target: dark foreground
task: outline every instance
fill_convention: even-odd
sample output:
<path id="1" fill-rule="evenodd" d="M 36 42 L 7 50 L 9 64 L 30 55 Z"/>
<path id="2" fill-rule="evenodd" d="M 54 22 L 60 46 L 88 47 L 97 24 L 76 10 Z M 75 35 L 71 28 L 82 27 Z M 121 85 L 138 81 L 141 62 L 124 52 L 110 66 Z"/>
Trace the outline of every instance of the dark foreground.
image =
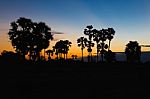
<path id="1" fill-rule="evenodd" d="M 134 64 L 120 63 L 104 64 L 74 63 L 55 63 L 51 64 L 27 64 L 21 65 L 23 64 L 15 65 L 7 65 L 4 71 L 7 76 L 8 82 L 8 86 L 7 93 L 8 99 L 53 99 L 57 98 L 62 99 L 62 98 L 77 99 L 81 98 L 102 99 L 126 99 L 130 98 L 134 99 L 138 98 L 143 99 L 149 99 L 150 97 L 150 65 L 148 64 Z"/>

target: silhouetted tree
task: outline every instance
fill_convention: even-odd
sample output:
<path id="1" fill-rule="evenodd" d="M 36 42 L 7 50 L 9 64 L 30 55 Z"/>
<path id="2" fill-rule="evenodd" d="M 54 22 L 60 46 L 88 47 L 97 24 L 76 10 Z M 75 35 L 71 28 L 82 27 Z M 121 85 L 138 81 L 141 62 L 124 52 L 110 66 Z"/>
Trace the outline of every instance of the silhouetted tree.
<path id="1" fill-rule="evenodd" d="M 66 58 L 64 55 L 64 59 L 65 57 L 67 60 L 67 56 L 69 49 L 69 47 L 71 47 L 72 42 L 68 41 L 70 40 L 65 40 L 63 41 L 64 45 L 64 52 L 63 50 L 65 56 L 66 55 Z"/>
<path id="2" fill-rule="evenodd" d="M 101 41 L 99 46 L 101 50 L 100 51 L 101 56 L 102 60 L 102 63 L 104 59 L 104 55 L 106 51 L 107 48 L 108 50 L 108 46 L 109 45 L 105 44 L 105 42 L 107 39 L 108 32 L 107 29 L 103 29 L 98 32 L 100 32 L 99 37 L 100 37 L 100 41 Z"/>
<path id="3" fill-rule="evenodd" d="M 83 51 L 84 49 L 87 45 L 87 39 L 83 37 L 81 37 L 77 39 L 78 46 L 81 47 L 82 54 L 82 58 L 81 61 L 85 61 L 83 59 Z"/>
<path id="4" fill-rule="evenodd" d="M 87 29 L 84 29 L 84 34 L 89 36 L 89 41 L 88 39 L 87 45 L 88 49 L 87 50 L 89 54 L 88 55 L 88 61 L 89 63 L 92 59 L 92 47 L 94 47 L 94 43 L 92 43 L 93 33 L 93 27 L 94 26 L 90 25 L 85 28 Z"/>
<path id="5" fill-rule="evenodd" d="M 20 17 L 16 22 L 12 22 L 11 25 L 12 29 L 10 29 L 8 34 L 12 44 L 12 46 L 17 50 L 15 51 L 24 57 L 29 53 L 30 59 L 34 60 L 38 59 L 40 54 L 39 54 L 42 49 L 46 49 L 49 45 L 49 40 L 52 40 L 53 38 L 50 31 L 51 30 L 46 24 L 42 22 L 36 23 L 37 22 L 32 22 L 31 19 L 23 18 L 25 17 Z"/>
<path id="6" fill-rule="evenodd" d="M 99 31 L 95 29 L 93 29 L 93 39 L 96 43 L 97 47 L 96 45 L 97 49 L 96 47 L 97 51 L 96 55 L 97 53 L 97 63 L 98 61 L 98 55 L 100 50 L 100 46 L 99 42 L 101 41 L 101 35 Z"/>
<path id="7" fill-rule="evenodd" d="M 40 53 L 42 49 L 44 49 L 48 48 L 49 44 L 49 41 L 53 39 L 53 37 L 50 31 L 51 31 L 51 27 L 50 29 L 44 22 L 40 22 L 38 23 L 34 23 L 33 35 L 35 36 L 35 40 L 33 40 L 32 45 L 33 43 L 32 47 L 34 47 L 34 50 L 32 51 L 36 51 L 35 52 L 39 59 L 39 54 L 40 56 L 39 52 Z M 34 38 L 33 36 L 32 40 Z"/>
<path id="8" fill-rule="evenodd" d="M 113 38 L 113 37 L 115 34 L 115 30 L 112 28 L 108 28 L 108 31 L 107 38 L 109 41 L 108 50 L 110 50 L 110 43 Z"/>
<path id="9" fill-rule="evenodd" d="M 56 56 L 57 54 L 57 59 L 63 58 L 62 57 L 62 47 L 63 49 L 62 44 L 63 46 L 62 41 L 61 39 L 60 41 L 56 42 L 55 46 L 53 46 L 53 48 L 55 52 Z"/>
<path id="10" fill-rule="evenodd" d="M 51 50 L 47 50 L 46 53 L 48 56 L 48 60 L 51 60 L 51 56 L 53 56 L 53 52 L 55 51 Z"/>
<path id="11" fill-rule="evenodd" d="M 138 45 L 140 44 L 136 41 L 128 41 L 130 42 L 126 45 L 125 52 L 127 59 L 128 62 L 140 62 L 141 50 L 141 46 Z"/>
<path id="12" fill-rule="evenodd" d="M 4 63 L 5 62 L 7 64 L 11 64 L 20 62 L 24 59 L 21 59 L 20 55 L 16 53 L 15 53 L 12 51 L 8 51 L 4 50 L 1 54 L 1 57 Z"/>
<path id="13" fill-rule="evenodd" d="M 69 50 L 69 46 L 70 48 L 72 43 L 68 40 L 63 40 L 65 41 L 61 40 L 57 42 L 56 43 L 54 47 L 53 47 L 55 51 L 56 56 L 57 54 L 57 59 L 59 55 L 59 58 L 62 58 L 62 54 L 64 54 L 64 59 L 67 59 L 67 55 Z"/>
<path id="14" fill-rule="evenodd" d="M 71 55 L 72 59 L 77 59 L 77 55 L 72 55 L 72 57 Z"/>
<path id="15" fill-rule="evenodd" d="M 56 43 L 54 47 L 53 45 L 53 50 L 55 53 L 57 61 L 59 58 L 59 57 L 58 53 L 59 55 L 58 51 L 58 47 L 56 45 Z"/>
<path id="16" fill-rule="evenodd" d="M 26 39 L 30 36 L 32 29 L 33 22 L 29 19 L 23 18 L 21 16 L 21 18 L 16 21 L 17 22 L 12 22 L 11 25 L 12 28 L 10 29 L 8 35 L 9 35 L 9 39 L 11 40 L 12 45 L 16 50 L 16 52 L 23 56 L 25 59 L 25 55 L 28 54 L 29 49 L 28 46 L 28 39 Z"/>
<path id="17" fill-rule="evenodd" d="M 94 47 L 94 43 L 91 42 L 93 41 L 87 41 L 87 50 L 89 54 L 88 55 L 88 62 L 91 62 L 92 60 L 92 47 Z"/>
<path id="18" fill-rule="evenodd" d="M 116 61 L 116 54 L 110 50 L 108 50 L 104 55 L 105 60 L 108 62 L 112 62 Z"/>

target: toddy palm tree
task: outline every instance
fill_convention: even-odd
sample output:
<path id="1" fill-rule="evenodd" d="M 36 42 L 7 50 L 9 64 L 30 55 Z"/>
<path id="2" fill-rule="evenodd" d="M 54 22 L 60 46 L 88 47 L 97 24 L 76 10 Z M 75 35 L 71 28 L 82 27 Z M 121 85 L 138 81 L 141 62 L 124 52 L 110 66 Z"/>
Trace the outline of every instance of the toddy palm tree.
<path id="1" fill-rule="evenodd" d="M 77 55 L 71 55 L 71 56 L 73 60 L 76 59 L 77 59 Z"/>
<path id="2" fill-rule="evenodd" d="M 82 58 L 81 61 L 84 61 L 83 56 L 83 51 L 84 49 L 87 45 L 87 39 L 83 37 L 81 37 L 77 39 L 78 46 L 81 47 L 82 54 Z"/>
<path id="3" fill-rule="evenodd" d="M 105 42 L 107 39 L 108 32 L 107 29 L 103 29 L 98 32 L 100 32 L 99 37 L 101 38 L 99 38 L 101 42 L 99 46 L 101 49 L 100 53 L 101 55 L 102 63 L 104 59 L 104 55 L 106 51 L 107 48 L 108 50 L 108 46 L 109 45 L 105 44 Z"/>
<path id="4" fill-rule="evenodd" d="M 115 35 L 115 30 L 112 28 L 108 28 L 108 33 L 107 38 L 109 41 L 108 50 L 110 50 L 110 46 L 111 40 L 112 40 L 114 35 Z"/>
<path id="5" fill-rule="evenodd" d="M 62 44 L 63 46 L 62 41 L 61 39 L 60 41 L 56 42 L 55 46 L 53 46 L 53 48 L 55 52 L 56 56 L 57 54 L 57 59 L 63 58 L 62 57 Z"/>
<path id="6" fill-rule="evenodd" d="M 97 56 L 97 63 L 98 61 L 98 55 L 100 50 L 100 46 L 99 42 L 101 41 L 101 35 L 99 31 L 95 29 L 93 29 L 93 39 L 96 43 L 97 47 L 96 50 L 97 48 L 97 54 L 96 52 Z"/>
<path id="7" fill-rule="evenodd" d="M 90 25 L 85 28 L 87 29 L 84 29 L 84 34 L 89 36 L 89 41 L 88 39 L 87 45 L 88 49 L 87 50 L 89 54 L 88 55 L 88 62 L 92 61 L 92 47 L 94 47 L 94 43 L 92 43 L 93 33 L 93 27 L 94 26 Z"/>
<path id="8" fill-rule="evenodd" d="M 58 58 L 62 58 L 62 54 L 64 54 L 64 59 L 67 59 L 67 55 L 69 50 L 69 46 L 70 48 L 72 43 L 68 40 L 61 40 L 57 42 L 56 43 L 54 47 L 53 47 L 55 51 L 55 55 L 56 54 L 60 57 Z"/>
<path id="9" fill-rule="evenodd" d="M 94 47 L 94 43 L 91 42 L 93 41 L 87 41 L 87 46 L 88 50 L 87 48 L 88 54 L 88 62 L 92 62 L 92 47 Z"/>
<path id="10" fill-rule="evenodd" d="M 46 51 L 46 53 L 48 56 L 48 60 L 51 60 L 51 56 L 53 56 L 53 52 L 55 51 L 49 49 L 49 50 Z"/>
<path id="11" fill-rule="evenodd" d="M 58 49 L 56 45 L 56 43 L 54 47 L 53 45 L 53 52 L 54 50 L 56 57 L 57 55 L 56 59 L 58 60 L 59 58 L 58 53 Z"/>
<path id="12" fill-rule="evenodd" d="M 89 40 L 91 41 L 93 36 L 93 27 L 94 26 L 90 25 L 85 28 L 87 29 L 84 29 L 84 34 L 89 36 Z"/>
<path id="13" fill-rule="evenodd" d="M 68 51 L 69 51 L 69 47 L 71 47 L 72 42 L 69 41 L 69 40 L 66 40 L 62 41 L 63 46 L 62 44 L 63 49 L 61 50 L 63 50 L 64 58 L 65 59 L 67 59 Z"/>

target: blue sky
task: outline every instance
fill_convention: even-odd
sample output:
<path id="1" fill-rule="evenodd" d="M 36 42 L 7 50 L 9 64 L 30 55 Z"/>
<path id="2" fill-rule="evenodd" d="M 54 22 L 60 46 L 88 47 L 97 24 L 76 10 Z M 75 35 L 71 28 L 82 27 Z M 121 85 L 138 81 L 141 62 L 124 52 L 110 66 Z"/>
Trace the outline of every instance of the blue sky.
<path id="1" fill-rule="evenodd" d="M 57 38 L 69 39 L 73 42 L 74 46 L 78 37 L 83 36 L 83 32 L 84 28 L 88 25 L 93 25 L 94 28 L 99 29 L 105 28 L 112 27 L 116 30 L 116 34 L 112 42 L 112 49 L 114 49 L 114 51 L 119 51 L 119 50 L 123 51 L 125 47 L 125 44 L 127 44 L 129 40 L 136 40 L 141 44 L 150 44 L 149 37 L 150 39 L 150 0 L 0 0 L 0 34 L 1 36 L 4 32 L 7 32 L 10 27 L 9 28 L 9 23 L 17 19 L 22 16 L 25 17 L 32 19 L 34 21 L 42 21 L 49 25 L 52 29 L 53 30 L 63 32 L 66 34 L 62 35 L 58 35 Z M 0 46 L 3 46 L 1 42 Z M 0 40 L 3 40 L 2 37 Z"/>

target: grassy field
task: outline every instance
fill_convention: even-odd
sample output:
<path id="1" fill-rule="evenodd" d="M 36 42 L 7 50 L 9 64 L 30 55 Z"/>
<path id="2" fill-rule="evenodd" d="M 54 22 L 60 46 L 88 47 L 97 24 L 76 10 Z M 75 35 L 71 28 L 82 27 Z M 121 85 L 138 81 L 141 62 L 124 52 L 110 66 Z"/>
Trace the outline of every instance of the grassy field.
<path id="1" fill-rule="evenodd" d="M 7 75 L 8 83 L 8 95 L 9 99 L 49 99 L 53 97 L 54 98 L 63 98 L 78 99 L 82 97 L 86 98 L 97 99 L 109 99 L 136 98 L 140 98 L 144 99 L 148 97 L 150 98 L 150 88 L 149 84 L 150 78 L 150 68 L 148 63 L 143 64 L 141 64 L 113 63 L 109 64 L 103 63 L 105 64 L 99 63 L 100 64 L 90 63 L 58 63 L 48 64 L 45 63 L 41 64 L 26 64 L 22 65 L 22 64 L 17 65 L 5 66 L 5 74 Z"/>

